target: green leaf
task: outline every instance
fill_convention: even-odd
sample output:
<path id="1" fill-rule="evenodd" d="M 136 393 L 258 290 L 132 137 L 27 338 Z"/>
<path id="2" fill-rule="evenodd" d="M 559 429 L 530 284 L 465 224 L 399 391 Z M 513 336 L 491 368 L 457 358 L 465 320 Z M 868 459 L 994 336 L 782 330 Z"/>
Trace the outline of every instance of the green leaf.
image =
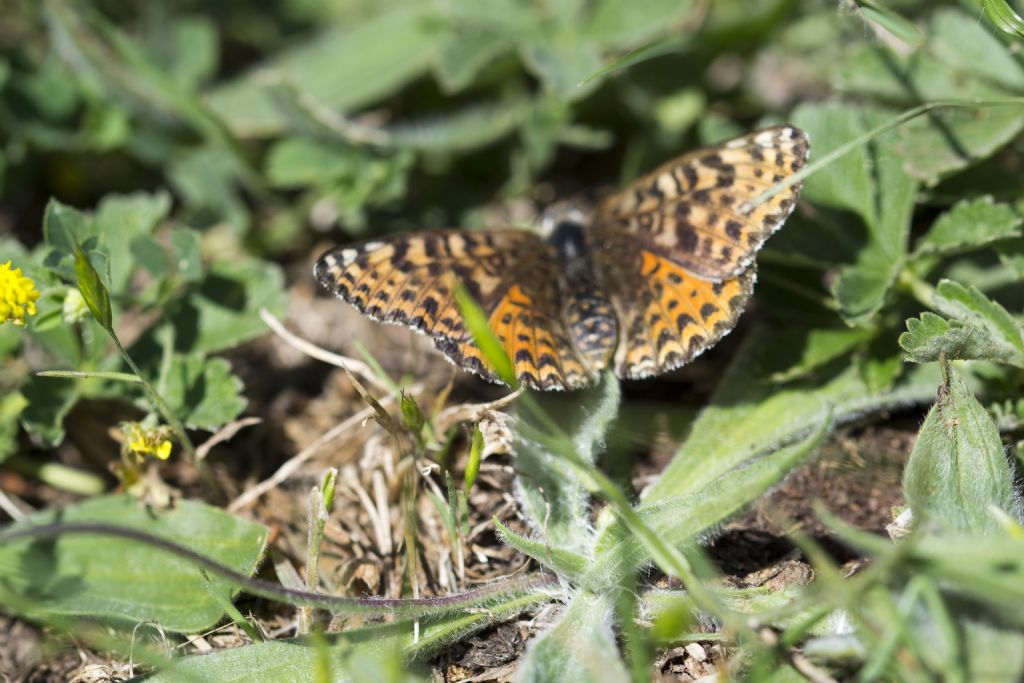
<path id="1" fill-rule="evenodd" d="M 685 40 L 675 36 L 671 36 L 632 51 L 616 59 L 587 77 L 582 83 L 585 84 L 658 57 L 679 52 L 686 44 Z"/>
<path id="2" fill-rule="evenodd" d="M 112 291 L 119 293 L 128 290 L 130 277 L 138 265 L 125 249 L 125 245 L 133 244 L 139 237 L 152 235 L 158 225 L 170 214 L 171 196 L 163 190 L 152 194 L 140 192 L 126 195 L 108 194 L 101 200 L 93 217 L 96 235 L 102 248 L 110 257 L 110 281 Z"/>
<path id="3" fill-rule="evenodd" d="M 900 335 L 899 343 L 906 353 L 907 360 L 918 363 L 925 363 L 939 360 L 943 356 L 952 360 L 989 360 L 999 362 L 1008 362 L 1014 358 L 1012 351 L 1007 355 L 1007 349 L 998 347 L 985 329 L 978 325 L 967 324 L 957 321 L 949 321 L 931 312 L 925 312 L 918 318 L 911 318 L 906 321 L 907 332 Z"/>
<path id="4" fill-rule="evenodd" d="M 939 9 L 927 30 L 928 41 L 925 47 L 911 55 L 903 55 L 872 45 L 861 46 L 841 64 L 838 86 L 854 95 L 870 95 L 882 100 L 909 106 L 925 101 L 945 100 L 952 96 L 964 101 L 1005 100 L 1018 94 L 1024 86 L 1024 70 L 1011 53 L 974 16 L 951 9 Z M 936 111 L 902 126 L 893 138 L 889 147 L 903 159 L 905 172 L 929 185 L 934 185 L 945 175 L 990 155 L 1014 138 L 1024 127 L 1024 112 L 1020 106 L 1012 105 Z"/>
<path id="5" fill-rule="evenodd" d="M 1019 236 L 1022 219 L 1008 204 L 995 204 L 990 196 L 972 200 L 963 200 L 938 218 L 927 233 L 918 242 L 913 256 L 957 253 L 984 246 L 996 241 Z"/>
<path id="6" fill-rule="evenodd" d="M 478 424 L 473 427 L 470 451 L 464 473 L 464 489 L 468 493 L 475 484 L 482 458 L 482 454 L 484 446 L 484 439 L 483 434 Z"/>
<path id="7" fill-rule="evenodd" d="M 866 145 L 850 152 L 807 179 L 801 192 L 802 198 L 817 204 L 850 211 L 859 216 L 866 226 L 875 223 L 874 188 L 870 150 Z M 792 123 L 807 132 L 811 140 L 813 157 L 820 157 L 866 131 L 863 114 L 859 108 L 838 101 L 800 105 L 791 116 Z"/>
<path id="8" fill-rule="evenodd" d="M 942 353 L 949 359 L 976 360 L 987 360 L 1009 364 L 1024 368 L 1024 328 L 998 303 L 987 298 L 983 293 L 973 286 L 965 287 L 954 281 L 941 280 L 932 304 L 935 309 L 949 317 L 948 321 L 936 315 L 926 312 L 918 319 L 911 318 L 907 322 L 908 331 L 900 336 L 899 343 L 907 353 L 909 360 L 920 363 L 938 360 Z"/>
<path id="9" fill-rule="evenodd" d="M 349 680 L 368 683 L 380 681 L 394 682 L 418 680 L 405 672 L 404 662 L 423 660 L 451 646 L 456 641 L 493 624 L 505 621 L 528 609 L 535 609 L 551 599 L 545 592 L 534 592 L 512 597 L 501 597 L 486 607 L 418 622 L 418 639 L 415 622 L 404 619 L 385 624 L 348 629 L 341 633 L 326 634 L 320 647 L 311 639 L 300 638 L 271 641 L 238 648 L 221 649 L 211 653 L 180 658 L 164 670 L 147 679 L 154 682 L 200 681 L 309 680 L 318 668 L 318 658 L 326 654 L 330 667 L 329 680 Z"/>
<path id="10" fill-rule="evenodd" d="M 775 374 L 770 379 L 775 382 L 785 382 L 795 378 L 802 377 L 840 357 L 845 355 L 872 338 L 872 331 L 864 328 L 846 328 L 844 329 L 811 329 L 802 336 L 803 346 L 790 349 L 799 353 L 799 359 L 784 371 Z"/>
<path id="11" fill-rule="evenodd" d="M 185 228 L 176 228 L 170 234 L 172 263 L 178 275 L 184 282 L 191 283 L 199 281 L 202 277 L 203 264 L 200 235 L 197 231 Z"/>
<path id="12" fill-rule="evenodd" d="M 217 87 L 208 94 L 210 107 L 224 118 L 235 133 L 244 136 L 269 136 L 282 131 L 285 120 L 264 91 L 266 73 L 273 72 L 280 78 L 297 83 L 317 101 L 332 109 L 352 111 L 371 103 L 395 91 L 430 68 L 436 48 L 436 32 L 427 20 L 432 12 L 431 3 L 416 1 L 399 4 L 362 23 L 340 22 L 293 48 L 276 54 L 244 75 Z"/>
<path id="13" fill-rule="evenodd" d="M 1018 279 L 1024 278 L 1024 239 L 1014 239 L 1001 242 L 996 245 L 995 249 L 999 256 L 1001 262 L 1015 271 L 1017 275 Z"/>
<path id="14" fill-rule="evenodd" d="M 680 32 L 677 27 L 684 26 L 696 15 L 704 11 L 700 4 L 688 0 L 681 2 L 677 0 L 647 0 L 641 3 L 625 2 L 618 0 L 598 0 L 593 3 L 582 32 L 587 39 L 595 42 L 604 50 L 644 50 L 645 46 L 663 45 L 666 34 Z"/>
<path id="15" fill-rule="evenodd" d="M 680 495 L 644 501 L 636 510 L 641 519 L 664 543 L 676 548 L 695 543 L 700 534 L 721 524 L 780 481 L 795 467 L 816 452 L 828 434 L 831 423 L 831 414 L 825 411 L 812 433 L 796 443 L 775 450 L 755 454 L 748 462 L 702 487 Z M 583 585 L 608 585 L 621 580 L 623 570 L 629 571 L 650 561 L 639 540 L 617 521 L 601 533 L 594 550 L 594 561 L 589 565 Z"/>
<path id="16" fill-rule="evenodd" d="M 284 138 L 273 145 L 267 155 L 265 163 L 265 172 L 271 183 L 276 187 L 287 188 L 315 185 L 330 179 L 342 178 L 354 171 L 358 162 L 353 158 L 357 153 L 353 151 L 301 138 Z"/>
<path id="17" fill-rule="evenodd" d="M 479 305 L 462 286 L 457 286 L 455 290 L 456 300 L 465 322 L 465 326 L 472 336 L 475 344 L 480 350 L 484 358 L 500 379 L 510 386 L 518 386 L 518 381 L 511 360 L 491 328 L 487 317 Z"/>
<path id="18" fill-rule="evenodd" d="M 500 540 L 520 552 L 534 559 L 541 565 L 549 568 L 563 578 L 575 582 L 581 581 L 589 561 L 587 557 L 568 550 L 528 539 L 514 532 L 495 517 L 494 522 Z"/>
<path id="19" fill-rule="evenodd" d="M 630 680 L 625 664 L 620 658 L 611 622 L 613 607 L 609 596 L 579 591 L 574 596 L 562 618 L 554 627 L 533 641 L 519 666 L 517 680 L 523 683 L 538 683 L 552 681 L 584 680 L 596 683 L 624 683 Z"/>
<path id="20" fill-rule="evenodd" d="M 77 278 L 77 285 L 87 306 L 98 323 L 108 331 L 113 331 L 113 320 L 109 294 L 98 273 L 85 253 L 79 246 L 75 248 L 75 267 Z"/>
<path id="21" fill-rule="evenodd" d="M 230 599 L 236 590 L 221 580 L 206 581 L 199 570 L 187 560 L 136 541 L 88 534 L 70 534 L 56 538 L 9 542 L 0 546 L 0 602 L 33 619 L 79 616 L 112 621 L 128 628 L 144 620 L 157 620 L 169 632 L 198 632 L 214 626 L 224 614 L 211 592 L 219 593 L 221 599 Z M 172 510 L 158 511 L 146 507 L 129 495 L 95 498 L 67 508 L 40 513 L 7 529 L 21 529 L 34 524 L 88 522 L 113 524 L 134 529 L 182 544 L 241 573 L 251 574 L 262 555 L 268 534 L 265 528 L 197 502 L 180 500 Z"/>
<path id="22" fill-rule="evenodd" d="M 443 41 L 436 57 L 434 72 L 443 89 L 451 95 L 469 87 L 480 72 L 499 57 L 514 50 L 515 44 L 504 36 L 481 31 L 453 31 L 447 40 Z"/>
<path id="23" fill-rule="evenodd" d="M 1020 16 L 1006 0 L 983 0 L 982 5 L 986 14 L 993 23 L 1002 30 L 1007 33 L 1015 34 L 1020 37 L 1024 37 L 1024 20 Z"/>
<path id="24" fill-rule="evenodd" d="M 65 434 L 63 423 L 64 418 L 81 396 L 80 383 L 47 378 L 32 376 L 21 389 L 28 401 L 20 416 L 21 423 L 27 432 L 41 440 L 47 446 L 57 446 L 63 441 Z"/>
<path id="25" fill-rule="evenodd" d="M 848 324 L 861 325 L 869 321 L 881 308 L 905 261 L 910 223 L 918 185 L 901 168 L 901 160 L 890 151 L 893 133 L 888 133 L 853 151 L 810 177 L 803 191 L 803 198 L 831 207 L 850 211 L 859 216 L 867 230 L 867 239 L 854 254 L 854 264 L 842 269 L 832 288 L 842 315 Z M 885 111 L 835 103 L 800 106 L 793 114 L 794 123 L 807 131 L 813 143 L 813 155 L 823 155 L 891 118 Z"/>
<path id="26" fill-rule="evenodd" d="M 184 300 L 167 323 L 174 328 L 177 350 L 184 353 L 193 352 L 211 353 L 231 348 L 266 333 L 266 327 L 258 313 L 260 308 L 265 307 L 276 315 L 281 315 L 285 309 L 286 299 L 283 277 L 280 268 L 271 263 L 252 261 L 216 261 L 211 266 L 205 278 L 188 292 Z"/>
<path id="27" fill-rule="evenodd" d="M 599 52 L 593 44 L 584 41 L 573 32 L 564 32 L 541 42 L 532 42 L 521 48 L 521 55 L 526 65 L 542 82 L 547 93 L 564 100 L 577 100 L 588 94 L 596 83 L 585 84 L 591 75 L 598 71 L 602 66 Z"/>
<path id="28" fill-rule="evenodd" d="M 520 429 L 516 448 L 519 497 L 524 516 L 544 543 L 588 556 L 593 540 L 588 515 L 589 496 L 584 482 L 573 467 L 546 445 L 527 438 Z M 596 387 L 561 395 L 552 392 L 532 394 L 522 399 L 536 402 L 536 410 L 558 426 L 571 442 L 568 446 L 586 463 L 594 463 L 598 450 L 618 411 L 620 396 L 618 381 L 611 373 L 606 373 Z M 519 419 L 543 434 L 547 426 L 539 423 L 532 413 L 521 409 Z"/>
<path id="29" fill-rule="evenodd" d="M 916 524 L 923 524 L 941 532 L 987 534 L 997 533 L 1002 528 L 989 509 L 994 507 L 1019 519 L 1020 511 L 1014 493 L 1013 478 L 996 425 L 955 369 L 947 368 L 948 382 L 940 386 L 936 402 L 922 426 L 904 473 L 904 492 L 914 513 Z"/>
<path id="30" fill-rule="evenodd" d="M 44 217 L 43 230 L 45 240 L 52 249 L 45 262 L 47 266 L 63 278 L 73 280 L 77 275 L 75 268 L 75 253 L 76 243 L 95 246 L 95 228 L 94 222 L 85 214 L 52 198 L 47 204 Z"/>
<path id="31" fill-rule="evenodd" d="M 0 400 L 0 464 L 16 451 L 19 425 L 18 419 L 28 402 L 25 396 L 17 391 L 8 391 Z"/>
<path id="32" fill-rule="evenodd" d="M 241 380 L 232 373 L 230 364 L 223 358 L 207 358 L 201 354 L 193 354 L 185 356 L 176 355 L 171 364 L 162 394 L 173 412 L 190 428 L 213 431 L 238 417 L 248 404 L 242 394 L 243 386 Z"/>
<path id="33" fill-rule="evenodd" d="M 858 0 L 859 8 L 865 19 L 877 25 L 911 47 L 916 48 L 924 42 L 924 37 L 921 31 L 915 24 L 876 1 L 872 0 Z"/>
<path id="34" fill-rule="evenodd" d="M 762 328 L 756 330 L 745 339 L 709 404 L 694 424 L 687 440 L 662 474 L 660 480 L 645 493 L 644 500 L 647 504 L 697 491 L 730 472 L 755 455 L 792 441 L 821 424 L 830 407 L 837 424 L 886 408 L 929 400 L 938 379 L 938 371 L 932 367 L 924 374 L 908 373 L 890 388 L 874 392 L 868 387 L 859 369 L 849 364 L 818 377 L 796 380 L 781 386 L 768 379 L 777 373 L 788 374 L 795 362 L 792 349 L 806 348 L 808 331 L 781 332 Z"/>

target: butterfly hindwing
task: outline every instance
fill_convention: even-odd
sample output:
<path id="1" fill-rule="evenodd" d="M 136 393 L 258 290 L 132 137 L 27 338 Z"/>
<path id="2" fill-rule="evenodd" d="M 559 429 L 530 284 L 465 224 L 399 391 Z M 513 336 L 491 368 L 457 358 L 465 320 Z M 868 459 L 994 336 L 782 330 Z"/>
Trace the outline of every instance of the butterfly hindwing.
<path id="1" fill-rule="evenodd" d="M 469 232 L 451 230 L 404 235 L 333 249 L 321 256 L 314 269 L 320 283 L 373 319 L 388 323 L 404 325 L 431 337 L 439 350 L 454 363 L 491 381 L 498 380 L 470 336 L 455 300 L 455 284 L 461 283 L 489 316 L 489 322 L 513 361 L 519 380 L 534 388 L 553 389 L 586 385 L 591 379 L 569 340 L 561 314 L 560 277 L 555 250 L 531 232 L 513 230 Z"/>
<path id="2" fill-rule="evenodd" d="M 628 379 L 639 379 L 663 373 L 682 366 L 712 346 L 732 329 L 751 294 L 755 277 L 755 266 L 751 267 L 736 277 L 716 282 L 697 277 L 656 252 L 640 249 L 628 258 L 623 258 L 606 266 L 606 283 L 619 315 L 620 337 L 615 357 L 615 367 L 617 376 Z"/>
<path id="3" fill-rule="evenodd" d="M 794 208 L 801 186 L 797 184 L 780 192 L 758 206 L 751 205 L 753 200 L 803 167 L 808 155 L 808 140 L 803 132 L 791 126 L 779 126 L 754 132 L 714 147 L 694 151 L 664 165 L 602 202 L 595 216 L 594 232 L 598 241 L 602 235 L 627 233 L 679 264 L 692 274 L 708 279 L 723 280 L 736 276 L 747 268 L 766 239 L 781 226 Z"/>

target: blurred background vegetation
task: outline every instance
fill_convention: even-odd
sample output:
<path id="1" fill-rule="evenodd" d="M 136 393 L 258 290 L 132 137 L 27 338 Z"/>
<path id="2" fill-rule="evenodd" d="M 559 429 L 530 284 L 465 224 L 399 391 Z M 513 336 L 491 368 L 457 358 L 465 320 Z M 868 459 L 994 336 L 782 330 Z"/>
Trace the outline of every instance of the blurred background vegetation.
<path id="1" fill-rule="evenodd" d="M 24 330 L 0 326 L 0 463 L 32 477 L 68 439 L 83 451 L 97 447 L 96 433 L 76 431 L 67 419 L 78 403 L 112 401 L 151 410 L 139 386 L 97 377 L 70 382 L 35 376 L 40 368 L 123 371 L 122 360 L 75 294 L 74 240 L 77 235 L 110 293 L 116 326 L 131 339 L 128 350 L 188 428 L 213 431 L 245 412 L 263 413 L 239 378 L 259 373 L 217 356 L 266 333 L 258 309 L 286 312 L 290 288 L 311 281 L 310 260 L 325 245 L 407 230 L 503 223 L 528 226 L 543 206 L 576 193 L 618 186 L 680 152 L 774 122 L 788 121 L 810 132 L 812 162 L 916 106 L 946 102 L 884 135 L 866 137 L 845 156 L 807 179 L 800 210 L 762 252 L 755 309 L 774 323 L 771 336 L 751 335 L 695 433 L 662 487 L 676 494 L 717 446 L 722 476 L 757 450 L 805 437 L 809 429 L 932 400 L 940 378 L 933 362 L 943 355 L 979 360 L 951 385 L 965 415 L 998 425 L 986 433 L 986 458 L 1004 469 L 990 492 L 949 494 L 937 507 L 926 494 L 948 471 L 916 469 L 905 493 L 923 510 L 986 509 L 990 503 L 1017 514 L 1001 439 L 1018 451 L 1024 415 L 1024 345 L 1018 312 L 1024 307 L 1024 240 L 1020 238 L 1024 69 L 1020 54 L 1021 23 L 1003 1 L 863 0 L 271 0 L 255 3 L 190 0 L 0 0 L 0 265 L 12 258 L 40 288 L 39 313 Z M 867 590 L 900 585 L 920 566 L 863 540 L 874 556 L 890 558 L 896 570 L 876 574 Z M 986 605 L 1021 599 L 994 563 L 991 575 L 967 577 L 967 591 L 987 585 Z M 732 452 L 720 435 L 741 419 L 760 425 Z M 921 655 L 922 670 L 940 672 L 961 654 L 949 637 L 947 657 Z M 1019 646 L 1020 613 L 1003 617 L 1014 627 L 989 640 Z M 888 671 L 891 639 L 879 628 L 877 673 Z M 944 531 L 962 533 L 1000 526 L 980 516 Z M 926 652 L 930 627 L 961 623 L 948 615 L 913 636 Z M 99 493 L 93 484 L 64 479 L 59 484 L 81 493 Z M 826 599 L 858 601 L 833 585 Z M 735 512 L 730 511 L 692 532 L 694 538 Z M 777 651 L 767 647 L 757 661 L 769 668 Z M 1018 675 L 1024 663 L 1013 662 L 999 674 Z M 941 548 L 919 562 L 940 563 Z M 871 614 L 857 625 L 870 633 Z"/>

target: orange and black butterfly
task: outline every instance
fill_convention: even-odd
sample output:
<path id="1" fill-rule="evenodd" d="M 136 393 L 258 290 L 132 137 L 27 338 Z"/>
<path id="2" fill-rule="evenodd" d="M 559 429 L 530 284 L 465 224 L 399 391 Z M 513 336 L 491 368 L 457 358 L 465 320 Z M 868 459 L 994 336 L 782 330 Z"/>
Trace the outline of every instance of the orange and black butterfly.
<path id="1" fill-rule="evenodd" d="M 563 220 L 546 239 L 524 230 L 438 231 L 393 236 L 329 250 L 316 262 L 315 275 L 322 285 L 375 320 L 409 327 L 431 337 L 439 350 L 452 362 L 491 381 L 498 381 L 466 329 L 453 291 L 460 282 L 481 306 L 512 361 L 519 380 L 533 389 L 578 389 L 595 383 L 601 371 L 611 365 L 620 378 L 646 378 L 683 366 L 730 331 L 751 294 L 756 272 L 754 257 L 766 239 L 782 225 L 795 206 L 801 185 L 795 184 L 756 206 L 752 200 L 805 166 L 810 145 L 804 132 L 785 125 L 760 130 L 713 147 L 696 150 L 668 163 L 600 203 L 588 225 Z"/>

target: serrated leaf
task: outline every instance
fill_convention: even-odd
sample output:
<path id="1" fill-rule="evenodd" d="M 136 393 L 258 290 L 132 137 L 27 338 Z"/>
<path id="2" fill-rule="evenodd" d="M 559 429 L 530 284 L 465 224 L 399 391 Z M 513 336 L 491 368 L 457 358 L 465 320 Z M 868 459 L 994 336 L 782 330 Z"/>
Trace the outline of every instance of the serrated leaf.
<path id="1" fill-rule="evenodd" d="M 1001 242 L 996 245 L 995 249 L 1002 263 L 1013 269 L 1017 274 L 1018 278 L 1024 278 L 1024 239 L 1014 239 Z"/>
<path id="2" fill-rule="evenodd" d="M 899 338 L 899 344 L 906 353 L 907 360 L 915 362 L 931 362 L 938 359 L 943 355 L 951 360 L 985 360 L 1008 361 L 1008 356 L 997 352 L 988 334 L 981 327 L 973 325 L 965 325 L 956 321 L 950 322 L 940 315 L 925 310 L 920 318 L 912 317 L 906 320 L 906 331 Z"/>
<path id="3" fill-rule="evenodd" d="M 907 352 L 911 361 L 922 362 L 937 360 L 941 351 L 951 359 L 980 359 L 1006 363 L 1024 368 L 1024 328 L 997 302 L 991 300 L 973 286 L 966 287 L 954 281 L 941 280 L 932 303 L 935 309 L 951 319 L 947 321 L 933 314 L 924 313 L 920 320 L 912 319 L 907 321 L 908 332 L 900 336 L 900 344 Z"/>
<path id="4" fill-rule="evenodd" d="M 1014 495 L 1013 478 L 996 425 L 957 372 L 948 367 L 948 383 L 940 387 L 937 400 L 922 426 L 904 473 L 904 492 L 914 513 L 915 522 L 943 532 L 985 534 L 998 533 L 1002 527 L 992 515 L 990 508 L 995 507 L 1019 519 L 1020 512 Z"/>
<path id="5" fill-rule="evenodd" d="M 175 356 L 167 373 L 163 396 L 172 410 L 188 427 L 213 431 L 238 417 L 248 404 L 242 394 L 242 381 L 232 373 L 230 364 L 222 358 L 207 358 L 199 353 L 185 356 Z"/>
<path id="6" fill-rule="evenodd" d="M 1022 219 L 1008 204 L 995 204 L 990 196 L 972 200 L 962 200 L 937 219 L 930 229 L 917 243 L 914 256 L 955 253 L 983 246 L 996 241 L 1019 236 Z"/>
<path id="7" fill-rule="evenodd" d="M 169 632 L 198 632 L 213 626 L 224 616 L 219 602 L 212 593 L 218 593 L 221 600 L 230 600 L 237 590 L 219 579 L 208 583 L 193 563 L 137 541 L 89 534 L 70 534 L 50 539 L 16 541 L 0 545 L 0 602 L 32 618 L 79 616 L 107 620 L 129 627 L 145 620 L 156 620 Z M 241 573 L 249 574 L 255 569 L 265 547 L 267 528 L 232 516 L 216 508 L 188 500 L 179 500 L 173 510 L 155 511 L 129 495 L 98 497 L 64 509 L 42 512 L 9 528 L 21 528 L 33 524 L 89 522 L 129 527 L 182 544 Z"/>

